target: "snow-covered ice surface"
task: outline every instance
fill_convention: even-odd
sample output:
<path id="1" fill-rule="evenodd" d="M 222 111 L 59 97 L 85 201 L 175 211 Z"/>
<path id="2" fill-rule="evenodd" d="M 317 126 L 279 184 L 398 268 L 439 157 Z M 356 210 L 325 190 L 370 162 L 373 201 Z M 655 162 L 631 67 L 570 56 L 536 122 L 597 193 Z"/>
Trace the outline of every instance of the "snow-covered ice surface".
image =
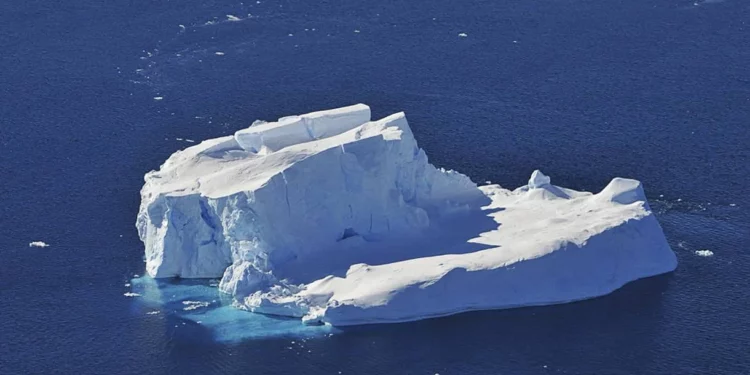
<path id="1" fill-rule="evenodd" d="M 474 310 L 560 303 L 605 295 L 633 280 L 675 270 L 676 259 L 648 205 L 641 184 L 635 180 L 615 178 L 597 195 L 553 186 L 549 177 L 535 170 L 527 185 L 512 191 L 493 185 L 479 187 L 461 173 L 434 168 L 414 139 L 403 112 L 372 122 L 368 106 L 360 105 L 282 118 L 274 122 L 258 122 L 229 136 L 208 140 L 173 154 L 158 170 L 146 174 L 137 226 L 145 248 L 148 274 L 153 277 L 222 278 L 218 289 L 232 296 L 237 307 L 255 312 L 301 318 L 305 323 L 343 325 L 407 321 Z M 185 311 L 199 311 L 208 305 L 194 303 L 183 307 Z"/>

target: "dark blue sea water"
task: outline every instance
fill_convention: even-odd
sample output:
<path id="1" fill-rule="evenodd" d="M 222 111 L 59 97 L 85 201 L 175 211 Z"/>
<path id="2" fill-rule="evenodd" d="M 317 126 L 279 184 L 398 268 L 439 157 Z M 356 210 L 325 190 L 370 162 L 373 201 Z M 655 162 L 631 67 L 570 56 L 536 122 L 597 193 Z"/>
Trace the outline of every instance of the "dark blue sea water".
<path id="1" fill-rule="evenodd" d="M 227 374 L 750 374 L 750 3 L 744 0 L 709 1 L 647 0 L 288 1 L 6 0 L 0 4 L 0 304 L 0 374 L 70 373 L 75 374 Z M 207 281 L 175 283 L 131 278 L 143 274 L 142 249 L 134 227 L 143 175 L 188 143 L 176 138 L 197 140 L 228 134 L 252 121 L 357 103 L 367 102 L 378 116 L 405 110 L 419 142 L 435 164 L 462 171 L 477 181 L 490 180 L 511 188 L 523 184 L 533 169 L 542 168 L 559 186 L 598 191 L 615 175 L 641 179 L 680 263 L 675 273 L 636 282 L 607 297 L 567 305 L 472 313 L 411 323 L 328 330 L 232 310 Z M 183 301 L 208 301 L 211 306 L 185 311 Z M 694 255 L 701 248 L 715 252 L 711 258 Z M 45 248 L 28 247 L 37 239 L 52 245 Z"/>

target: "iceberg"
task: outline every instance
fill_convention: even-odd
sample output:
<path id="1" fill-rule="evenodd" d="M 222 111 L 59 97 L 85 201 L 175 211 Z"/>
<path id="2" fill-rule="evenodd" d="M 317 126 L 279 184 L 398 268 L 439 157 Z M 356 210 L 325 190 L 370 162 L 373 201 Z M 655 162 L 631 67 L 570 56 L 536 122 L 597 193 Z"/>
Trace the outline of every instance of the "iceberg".
<path id="1" fill-rule="evenodd" d="M 616 177 L 596 195 L 555 186 L 541 171 L 534 171 L 527 185 L 510 191 L 497 185 L 478 186 L 465 175 L 433 166 L 418 145 L 403 112 L 373 121 L 368 105 L 358 105 L 283 118 L 273 122 L 259 121 L 228 136 L 208 140 L 172 154 L 159 170 L 146 173 L 136 227 L 145 246 L 146 270 L 154 278 L 221 278 L 218 289 L 233 296 L 237 307 L 258 313 L 296 317 L 306 324 L 350 325 L 409 321 L 480 309 L 495 309 L 562 303 L 605 295 L 634 280 L 674 271 L 678 262 L 649 206 L 640 181 Z"/>

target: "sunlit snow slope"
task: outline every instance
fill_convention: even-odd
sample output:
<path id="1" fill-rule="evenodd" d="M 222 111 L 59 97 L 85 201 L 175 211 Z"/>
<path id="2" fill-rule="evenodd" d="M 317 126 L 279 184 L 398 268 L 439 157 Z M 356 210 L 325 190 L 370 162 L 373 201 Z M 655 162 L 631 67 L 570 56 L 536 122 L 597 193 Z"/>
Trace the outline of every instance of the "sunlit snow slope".
<path id="1" fill-rule="evenodd" d="M 209 140 L 174 154 L 158 170 L 146 174 L 137 226 L 145 247 L 148 273 L 154 277 L 222 277 L 219 289 L 234 296 L 239 306 L 255 312 L 302 317 L 303 322 L 345 325 L 412 320 L 470 310 L 558 303 L 604 295 L 633 280 L 674 270 L 677 261 L 646 201 L 641 184 L 634 180 L 616 178 L 598 194 L 579 192 L 551 185 L 550 178 L 535 170 L 528 185 L 511 192 L 496 185 L 479 187 L 461 173 L 434 168 L 414 139 L 403 112 L 372 122 L 368 106 L 360 105 L 282 118 L 275 122 L 259 122 L 230 136 Z"/>

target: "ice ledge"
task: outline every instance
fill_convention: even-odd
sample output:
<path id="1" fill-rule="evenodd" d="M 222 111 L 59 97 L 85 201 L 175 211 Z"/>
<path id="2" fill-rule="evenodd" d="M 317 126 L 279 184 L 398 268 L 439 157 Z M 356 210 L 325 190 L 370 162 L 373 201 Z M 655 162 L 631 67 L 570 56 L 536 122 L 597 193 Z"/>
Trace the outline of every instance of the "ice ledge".
<path id="1" fill-rule="evenodd" d="M 370 121 L 371 117 L 370 108 L 362 103 L 351 106 L 330 110 L 315 112 L 303 115 L 283 117 L 274 122 L 259 122 L 246 129 L 240 130 L 234 134 L 234 138 L 241 148 L 252 153 L 272 152 L 288 146 L 338 135 Z"/>

